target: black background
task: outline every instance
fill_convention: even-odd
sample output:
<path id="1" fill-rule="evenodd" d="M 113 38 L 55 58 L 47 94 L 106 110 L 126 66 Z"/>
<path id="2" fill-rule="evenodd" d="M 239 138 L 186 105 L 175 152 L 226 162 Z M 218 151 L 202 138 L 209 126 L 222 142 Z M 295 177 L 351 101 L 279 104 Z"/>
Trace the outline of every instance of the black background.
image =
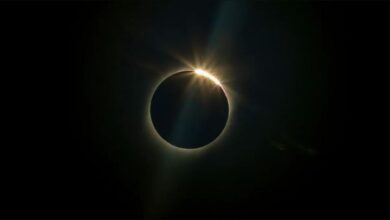
<path id="1" fill-rule="evenodd" d="M 232 87 L 248 100 L 247 106 L 237 111 L 237 123 L 229 143 L 196 160 L 191 159 L 191 169 L 183 168 L 178 192 L 170 194 L 162 201 L 179 200 L 164 211 L 163 217 L 253 218 L 280 217 L 388 217 L 388 48 L 388 6 L 386 2 L 261 2 L 247 2 L 248 14 L 247 25 L 253 27 L 244 29 L 241 39 L 235 41 L 237 55 L 226 58 L 232 66 L 240 66 L 237 81 Z M 2 117 L 1 172 L 0 217 L 119 217 L 140 218 L 148 215 L 147 202 L 148 186 L 159 182 L 152 177 L 157 172 L 162 149 L 155 150 L 142 129 L 144 106 L 157 75 L 140 73 L 139 60 L 147 60 L 154 69 L 169 68 L 174 65 L 171 57 L 158 54 L 157 46 L 164 42 L 166 47 L 186 51 L 188 29 L 196 33 L 199 47 L 205 45 L 212 28 L 213 15 L 221 2 L 159 2 L 100 2 L 0 2 Z M 264 123 L 276 123 L 281 113 L 274 113 L 275 120 L 263 121 L 270 114 L 261 110 L 257 104 L 264 104 L 260 83 L 264 78 L 253 72 L 259 60 L 277 58 L 282 51 L 259 50 L 256 46 L 261 41 L 272 45 L 272 34 L 259 39 L 263 30 L 272 30 L 273 19 L 278 17 L 279 9 L 284 17 L 280 23 L 275 22 L 276 29 L 294 13 L 309 12 L 318 31 L 326 62 L 310 68 L 323 67 L 326 84 L 320 89 L 326 108 L 309 112 L 321 112 L 313 126 L 305 127 L 308 134 L 299 140 L 316 146 L 317 155 L 311 156 L 293 150 L 282 153 L 271 147 L 258 148 L 269 143 L 258 134 L 276 135 Z M 272 100 L 287 101 L 283 94 L 310 94 L 310 88 L 294 93 L 294 80 L 289 79 L 290 87 L 273 96 Z M 294 16 L 290 28 L 301 31 L 299 21 L 307 19 Z M 296 53 L 297 57 L 322 57 L 322 51 L 312 54 L 308 48 L 309 53 Z M 275 88 L 279 88 L 278 79 L 284 79 L 282 73 L 269 80 Z M 260 15 L 266 11 L 273 15 L 265 24 Z M 304 36 L 311 40 L 310 26 L 302 29 Z M 306 100 L 316 100 L 314 96 L 303 100 L 302 109 L 311 108 Z M 271 127 L 276 131 L 287 122 L 281 122 Z M 283 165 L 277 165 L 275 160 L 289 160 Z M 188 166 L 181 159 L 177 159 L 180 167 Z M 294 114 L 284 119 L 301 118 Z M 272 178 L 271 184 L 262 184 Z M 293 38 L 285 34 L 284 39 Z"/>

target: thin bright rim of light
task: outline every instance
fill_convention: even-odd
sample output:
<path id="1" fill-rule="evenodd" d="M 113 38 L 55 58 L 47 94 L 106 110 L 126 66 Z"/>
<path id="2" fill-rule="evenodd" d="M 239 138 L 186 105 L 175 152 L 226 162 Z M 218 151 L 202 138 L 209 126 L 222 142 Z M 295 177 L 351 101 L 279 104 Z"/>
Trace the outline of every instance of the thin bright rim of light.
<path id="1" fill-rule="evenodd" d="M 216 84 L 220 86 L 222 86 L 221 82 L 214 76 L 208 72 L 204 70 L 200 69 L 195 69 L 194 72 L 199 75 L 203 76 L 211 80 Z"/>

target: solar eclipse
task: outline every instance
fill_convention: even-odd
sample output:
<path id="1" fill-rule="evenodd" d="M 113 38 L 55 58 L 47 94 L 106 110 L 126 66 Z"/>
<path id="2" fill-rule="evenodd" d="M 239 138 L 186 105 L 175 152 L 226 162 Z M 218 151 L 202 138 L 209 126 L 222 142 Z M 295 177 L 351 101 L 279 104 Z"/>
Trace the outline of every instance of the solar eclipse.
<path id="1" fill-rule="evenodd" d="M 150 106 L 150 115 L 153 126 L 160 137 L 172 145 L 176 147 L 188 149 L 200 148 L 209 144 L 218 138 L 226 126 L 229 115 L 229 108 L 228 99 L 221 83 L 216 77 L 204 70 L 200 69 L 196 69 L 193 71 L 184 71 L 173 74 L 161 82 L 153 94 Z"/>

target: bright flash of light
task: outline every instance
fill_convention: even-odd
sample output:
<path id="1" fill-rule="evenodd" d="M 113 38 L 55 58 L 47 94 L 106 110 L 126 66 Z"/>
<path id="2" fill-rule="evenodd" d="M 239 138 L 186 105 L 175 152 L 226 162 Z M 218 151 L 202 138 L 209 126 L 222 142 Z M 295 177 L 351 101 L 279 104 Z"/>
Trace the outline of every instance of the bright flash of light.
<path id="1" fill-rule="evenodd" d="M 217 78 L 206 71 L 201 69 L 195 69 L 194 72 L 199 75 L 203 76 L 211 80 L 216 84 L 220 86 L 221 86 L 221 83 Z"/>

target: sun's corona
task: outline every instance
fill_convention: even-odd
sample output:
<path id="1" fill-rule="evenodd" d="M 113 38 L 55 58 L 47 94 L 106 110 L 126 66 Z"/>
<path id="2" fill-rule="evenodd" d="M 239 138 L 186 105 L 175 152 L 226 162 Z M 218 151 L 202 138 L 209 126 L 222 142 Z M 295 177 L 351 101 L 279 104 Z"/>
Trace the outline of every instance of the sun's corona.
<path id="1" fill-rule="evenodd" d="M 229 116 L 229 105 L 227 96 L 219 80 L 204 70 L 197 69 L 192 71 L 184 71 L 176 73 L 163 80 L 156 89 L 152 97 L 150 107 L 150 118 L 154 129 L 159 136 L 169 144 L 175 147 L 186 149 L 195 149 L 207 146 L 216 140 L 223 132 L 227 124 Z M 206 80 L 195 80 L 200 77 Z M 204 92 L 206 88 L 207 92 Z"/>

